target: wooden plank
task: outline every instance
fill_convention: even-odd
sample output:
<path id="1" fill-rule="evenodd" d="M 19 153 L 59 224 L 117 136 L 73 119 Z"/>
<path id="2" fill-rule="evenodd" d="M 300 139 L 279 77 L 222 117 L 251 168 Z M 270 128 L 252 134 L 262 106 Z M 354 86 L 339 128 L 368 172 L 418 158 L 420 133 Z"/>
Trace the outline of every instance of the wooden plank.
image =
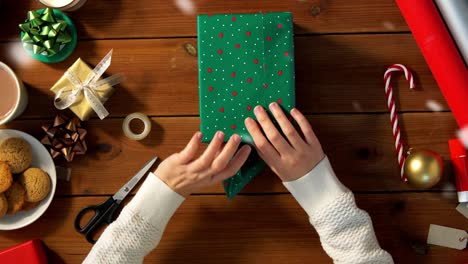
<path id="1" fill-rule="evenodd" d="M 181 150 L 191 136 L 199 128 L 198 117 L 180 117 L 178 118 L 153 118 L 153 128 L 149 137 L 140 142 L 127 139 L 121 132 L 122 119 L 91 120 L 88 124 L 89 131 L 87 140 L 89 147 L 87 156 L 79 156 L 70 164 L 65 165 L 72 167 L 72 183 L 60 183 L 56 193 L 61 194 L 110 194 L 118 190 L 145 161 L 154 155 L 164 158 L 177 151 Z M 311 122 L 340 179 L 354 191 L 394 191 L 411 189 L 400 181 L 388 114 L 360 114 L 358 115 L 326 115 L 310 116 Z M 447 140 L 453 137 L 456 130 L 456 124 L 450 113 L 418 113 L 401 115 L 403 137 L 412 147 L 431 149 L 441 154 L 446 160 L 446 174 L 441 183 L 433 190 L 454 190 L 453 181 L 450 170 Z M 275 175 L 267 169 L 245 188 L 244 192 L 255 193 L 285 192 L 286 191 Z M 44 135 L 40 127 L 44 121 L 36 120 L 32 121 L 16 121 L 6 127 L 25 131 L 40 139 Z M 202 193 L 223 193 L 221 186 L 214 186 L 202 191 Z"/>
<path id="2" fill-rule="evenodd" d="M 424 60 L 411 35 L 407 34 L 392 34 L 388 35 L 332 35 L 300 37 L 296 38 L 296 54 L 297 104 L 299 108 L 308 113 L 375 112 L 387 111 L 386 107 L 383 84 L 383 74 L 387 66 L 397 62 L 408 65 L 415 73 L 418 90 L 410 92 L 403 76 L 397 76 L 395 92 L 401 111 L 428 111 L 426 105 L 429 100 L 440 105 L 440 110 L 449 110 Z M 108 74 L 123 73 L 127 80 L 119 87 L 106 105 L 112 116 L 123 116 L 136 111 L 144 112 L 149 115 L 165 116 L 170 115 L 198 115 L 197 57 L 189 54 L 183 46 L 188 43 L 196 47 L 196 39 L 160 39 L 156 40 L 108 40 L 80 42 L 74 54 L 63 63 L 48 65 L 35 61 L 26 55 L 18 43 L 0 44 L 0 57 L 15 70 L 28 87 L 31 103 L 22 118 L 39 118 L 53 115 L 53 94 L 48 90 L 79 56 L 94 66 L 109 50 L 114 49 L 114 56 Z"/>
<path id="3" fill-rule="evenodd" d="M 315 263 L 332 263 L 321 247 L 317 234 L 309 224 L 304 212 L 290 195 L 269 195 L 267 196 L 242 196 L 230 201 L 221 196 L 197 196 L 188 198 L 169 223 L 159 247 L 144 260 L 149 263 L 186 263 L 188 258 L 194 263 L 283 263 L 303 263 L 313 259 Z M 417 252 L 414 248 L 425 246 L 429 224 L 438 224 L 467 230 L 468 226 L 466 219 L 454 209 L 456 205 L 456 198 L 434 193 L 402 193 L 400 194 L 385 194 L 357 195 L 357 204 L 369 213 L 372 218 L 377 237 L 381 246 L 390 252 L 396 263 L 461 263 L 466 260 L 466 252 L 434 246 L 425 255 Z M 0 248 L 5 248 L 32 238 L 40 238 L 66 263 L 81 263 L 89 251 L 91 247 L 73 228 L 73 221 L 78 211 L 84 206 L 101 202 L 105 197 L 74 197 L 72 198 L 56 198 L 43 217 L 28 227 L 15 231 L 2 232 L 0 239 Z"/>
<path id="4" fill-rule="evenodd" d="M 407 31 L 408 29 L 395 2 L 383 0 L 373 1 L 358 0 L 348 1 L 344 0 L 334 1 L 275 1 L 261 0 L 257 1 L 235 0 L 218 2 L 208 1 L 187 1 L 195 6 L 195 10 L 184 13 L 176 4 L 178 1 L 165 0 L 161 1 L 142 0 L 138 1 L 128 0 L 121 0 L 117 2 L 89 1 L 80 11 L 68 13 L 79 29 L 79 37 L 83 39 L 171 37 L 188 36 L 196 36 L 196 14 L 217 13 L 247 13 L 263 11 L 292 11 L 297 34 L 343 32 L 382 32 Z M 19 2 L 3 1 L 0 13 L 5 22 L 0 39 L 19 39 L 17 25 L 26 15 L 27 10 L 42 8 L 36 1 L 23 1 Z"/>

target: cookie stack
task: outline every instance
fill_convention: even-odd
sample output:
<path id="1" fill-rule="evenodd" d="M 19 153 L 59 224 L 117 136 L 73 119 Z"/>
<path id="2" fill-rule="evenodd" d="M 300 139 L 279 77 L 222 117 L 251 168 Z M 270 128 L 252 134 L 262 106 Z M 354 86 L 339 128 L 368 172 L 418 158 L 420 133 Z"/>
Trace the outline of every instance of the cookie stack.
<path id="1" fill-rule="evenodd" d="M 21 138 L 8 138 L 0 142 L 0 217 L 10 214 L 14 214 L 22 210 L 28 210 L 37 206 L 49 194 L 51 187 L 51 183 L 49 175 L 41 169 L 30 167 L 32 162 L 32 152 L 31 147 L 28 142 Z"/>

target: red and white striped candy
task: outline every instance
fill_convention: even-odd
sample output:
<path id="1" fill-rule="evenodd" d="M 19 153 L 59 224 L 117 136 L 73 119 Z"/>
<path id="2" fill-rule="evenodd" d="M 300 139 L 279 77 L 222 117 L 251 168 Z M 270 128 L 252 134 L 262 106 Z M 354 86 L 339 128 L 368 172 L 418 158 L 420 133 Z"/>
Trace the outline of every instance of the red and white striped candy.
<path id="1" fill-rule="evenodd" d="M 384 75 L 385 93 L 387 101 L 387 105 L 390 112 L 390 118 L 392 125 L 393 137 L 394 135 L 396 152 L 398 157 L 398 161 L 400 168 L 400 172 L 402 181 L 406 182 L 408 180 L 404 174 L 404 164 L 406 157 L 403 149 L 404 147 L 400 132 L 400 128 L 397 115 L 395 102 L 393 96 L 393 90 L 391 84 L 391 78 L 393 73 L 399 71 L 403 72 L 408 82 L 411 90 L 415 87 L 413 77 L 411 73 L 404 65 L 398 64 L 392 64 L 386 71 Z"/>

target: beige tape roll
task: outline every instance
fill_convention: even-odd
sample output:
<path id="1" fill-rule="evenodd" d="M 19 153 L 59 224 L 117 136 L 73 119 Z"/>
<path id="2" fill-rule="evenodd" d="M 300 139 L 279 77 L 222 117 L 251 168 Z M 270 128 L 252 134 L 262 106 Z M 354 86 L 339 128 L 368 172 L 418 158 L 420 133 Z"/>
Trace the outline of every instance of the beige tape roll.
<path id="1" fill-rule="evenodd" d="M 129 138 L 135 140 L 141 140 L 148 136 L 151 130 L 151 120 L 145 115 L 141 113 L 137 112 L 129 115 L 124 119 L 122 127 L 124 134 Z M 144 124 L 144 128 L 141 134 L 135 134 L 130 128 L 130 122 L 135 119 L 140 119 Z"/>

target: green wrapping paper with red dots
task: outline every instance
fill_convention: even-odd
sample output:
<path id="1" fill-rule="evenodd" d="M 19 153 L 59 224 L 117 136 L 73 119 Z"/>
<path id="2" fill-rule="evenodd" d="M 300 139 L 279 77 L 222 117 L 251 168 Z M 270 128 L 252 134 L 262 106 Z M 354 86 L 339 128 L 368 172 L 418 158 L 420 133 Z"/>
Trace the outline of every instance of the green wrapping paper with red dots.
<path id="1" fill-rule="evenodd" d="M 201 120 L 200 129 L 203 134 L 203 142 L 209 142 L 218 130 L 225 132 L 227 141 L 232 134 L 236 133 L 241 137 L 243 144 L 253 144 L 253 140 L 244 125 L 244 120 L 248 117 L 256 118 L 253 112 L 254 106 L 261 105 L 267 109 L 271 102 L 278 102 L 287 113 L 295 106 L 295 91 L 293 21 L 291 12 L 275 12 L 267 13 L 263 12 L 255 14 L 232 14 L 198 15 L 198 37 L 200 116 Z M 239 172 L 223 183 L 227 196 L 231 199 L 266 166 L 254 150 Z"/>

